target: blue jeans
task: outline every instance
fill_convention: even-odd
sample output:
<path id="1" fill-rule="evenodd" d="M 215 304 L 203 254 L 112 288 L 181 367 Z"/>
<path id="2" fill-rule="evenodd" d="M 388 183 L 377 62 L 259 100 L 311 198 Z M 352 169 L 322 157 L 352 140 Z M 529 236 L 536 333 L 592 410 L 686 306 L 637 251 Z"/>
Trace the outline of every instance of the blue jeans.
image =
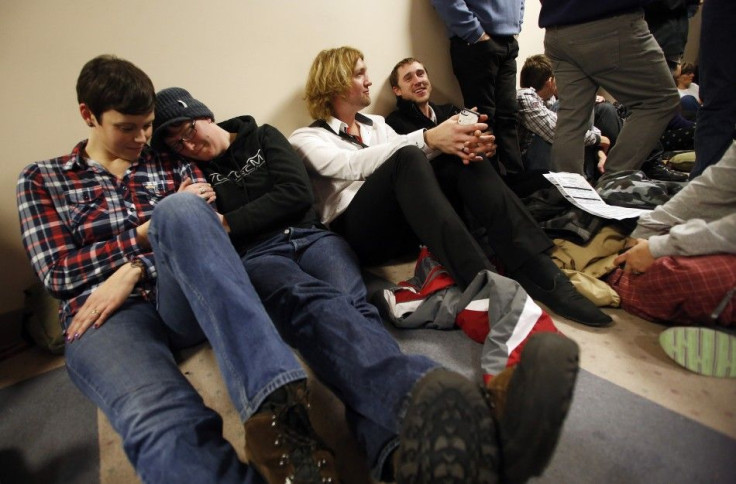
<path id="1" fill-rule="evenodd" d="M 397 445 L 397 437 L 410 390 L 419 379 L 438 364 L 422 356 L 404 355 L 393 338 L 385 328 L 376 308 L 366 301 L 366 289 L 360 273 L 357 259 L 345 240 L 334 233 L 319 229 L 303 229 L 291 228 L 249 250 L 243 258 L 243 263 L 263 303 L 285 340 L 298 351 L 317 377 L 335 393 L 345 405 L 349 425 L 365 450 L 375 477 L 379 475 L 386 458 Z"/>
<path id="2" fill-rule="evenodd" d="M 306 377 L 300 364 L 274 328 L 216 215 L 200 198 L 188 194 L 175 194 L 161 201 L 154 211 L 148 235 L 156 257 L 158 301 L 156 305 L 131 298 L 100 328 L 88 331 L 81 339 L 66 346 L 66 363 L 70 377 L 83 393 L 100 407 L 122 438 L 125 451 L 143 481 L 149 483 L 177 482 L 226 483 L 263 482 L 257 473 L 239 461 L 235 451 L 222 436 L 222 421 L 217 414 L 205 406 L 201 398 L 178 368 L 171 350 L 186 347 L 208 340 L 212 346 L 232 400 L 242 420 L 246 420 L 271 392 L 282 385 Z"/>

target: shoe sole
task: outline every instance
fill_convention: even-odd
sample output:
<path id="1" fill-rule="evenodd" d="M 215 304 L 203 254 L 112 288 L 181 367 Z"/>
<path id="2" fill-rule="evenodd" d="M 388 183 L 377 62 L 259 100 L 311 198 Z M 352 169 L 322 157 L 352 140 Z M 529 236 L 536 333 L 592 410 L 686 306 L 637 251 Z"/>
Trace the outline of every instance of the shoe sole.
<path id="1" fill-rule="evenodd" d="M 666 354 L 681 366 L 689 370 L 702 375 L 726 378 L 736 378 L 736 337 L 727 333 L 708 328 L 694 327 L 673 327 L 661 332 L 659 339 L 660 344 Z"/>
<path id="2" fill-rule="evenodd" d="M 459 375 L 444 369 L 436 369 L 427 374 L 415 385 L 402 427 L 396 465 L 396 482 L 400 484 L 440 483 L 451 484 L 465 484 L 469 483 L 494 484 L 498 482 L 499 447 L 494 423 L 479 387 Z"/>
<path id="3" fill-rule="evenodd" d="M 525 345 L 519 362 L 509 383 L 505 411 L 500 427 L 502 447 L 504 483 L 513 484 L 526 482 L 530 477 L 540 475 L 549 462 L 559 439 L 564 421 L 570 408 L 579 367 L 579 347 L 575 342 L 561 335 L 549 333 L 541 333 L 531 337 Z"/>

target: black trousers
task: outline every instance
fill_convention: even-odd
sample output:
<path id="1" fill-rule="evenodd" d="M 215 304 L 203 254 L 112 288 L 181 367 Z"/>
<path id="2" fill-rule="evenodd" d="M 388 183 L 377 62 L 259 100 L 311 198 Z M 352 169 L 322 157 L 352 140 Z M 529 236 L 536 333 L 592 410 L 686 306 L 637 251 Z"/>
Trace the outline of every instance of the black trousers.
<path id="1" fill-rule="evenodd" d="M 512 272 L 532 258 L 552 247 L 553 243 L 540 227 L 517 196 L 508 186 L 487 160 L 464 165 L 457 156 L 441 155 L 430 162 L 444 194 L 459 213 L 469 213 L 479 225 L 485 229 L 489 245 L 508 273 Z"/>
<path id="2" fill-rule="evenodd" d="M 517 129 L 516 75 L 517 69 L 516 60 L 519 48 L 517 40 L 512 36 L 493 37 L 489 40 L 470 44 L 457 37 L 451 39 L 450 52 L 453 70 L 461 89 L 465 106 L 469 108 L 477 107 L 480 112 L 489 115 L 488 122 L 496 138 L 497 154 L 491 161 L 495 165 L 499 162 L 504 165 L 507 173 L 513 174 L 523 171 Z"/>
<path id="3" fill-rule="evenodd" d="M 479 271 L 491 267 L 488 258 L 467 229 L 458 213 L 464 206 L 486 230 L 490 245 L 506 269 L 511 272 L 533 257 L 550 248 L 553 244 L 488 162 L 481 162 L 464 165 L 456 157 L 442 156 L 428 163 L 424 154 L 418 148 L 406 147 L 399 150 L 366 180 L 345 212 L 332 222 L 331 228 L 346 238 L 365 265 L 384 263 L 390 259 L 417 253 L 419 242 L 427 245 L 432 253 L 450 272 L 461 287 L 465 288 Z"/>
<path id="4" fill-rule="evenodd" d="M 425 244 L 440 263 L 446 267 L 461 288 L 465 288 L 479 271 L 492 267 L 486 256 L 441 190 L 430 164 L 422 151 L 412 145 L 400 149 L 378 168 L 365 182 L 344 212 L 330 224 L 330 228 L 343 236 L 352 247 L 363 264 L 372 265 L 384 263 L 394 258 L 417 254 L 420 242 Z"/>

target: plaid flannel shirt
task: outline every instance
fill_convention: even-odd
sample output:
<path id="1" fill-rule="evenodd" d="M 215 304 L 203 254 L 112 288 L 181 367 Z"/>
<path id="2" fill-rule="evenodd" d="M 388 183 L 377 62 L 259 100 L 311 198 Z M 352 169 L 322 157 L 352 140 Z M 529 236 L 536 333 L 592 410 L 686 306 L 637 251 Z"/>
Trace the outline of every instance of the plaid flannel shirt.
<path id="1" fill-rule="evenodd" d="M 544 101 L 536 92 L 533 88 L 525 88 L 517 90 L 518 119 L 519 123 L 519 137 L 521 152 L 525 153 L 529 146 L 532 140 L 532 136 L 536 134 L 549 144 L 553 142 L 557 119 L 557 113 L 548 107 Z M 599 143 L 601 133 L 599 129 L 593 126 L 585 134 L 584 142 L 585 146 L 592 146 Z M 593 108 L 591 103 L 591 113 Z"/>
<path id="2" fill-rule="evenodd" d="M 156 203 L 166 196 L 177 191 L 183 178 L 188 177 L 197 182 L 205 181 L 201 171 L 188 163 L 154 153 L 149 147 L 145 147 L 138 160 L 134 161 L 121 180 L 94 162 L 89 162 L 83 158 L 86 141 L 81 141 L 69 155 L 30 164 L 20 174 L 16 191 L 23 243 L 35 271 L 48 291 L 61 301 L 59 316 L 62 326 L 79 310 L 91 292 L 123 264 L 139 258 L 144 262 L 146 276 L 135 288 L 131 297 L 153 300 L 157 275 L 152 253 L 136 244 L 136 228 L 150 218 Z"/>

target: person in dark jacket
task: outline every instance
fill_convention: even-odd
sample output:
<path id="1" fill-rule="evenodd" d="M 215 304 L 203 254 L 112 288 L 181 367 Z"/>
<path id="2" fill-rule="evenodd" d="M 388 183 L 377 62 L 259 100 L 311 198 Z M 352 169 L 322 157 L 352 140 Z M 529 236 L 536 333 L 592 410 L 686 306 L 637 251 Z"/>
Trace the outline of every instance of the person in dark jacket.
<path id="1" fill-rule="evenodd" d="M 216 124 L 212 112 L 184 89 L 174 87 L 158 92 L 152 146 L 196 161 L 216 192 L 215 209 L 239 254 L 250 279 L 283 339 L 298 351 L 314 372 L 345 404 L 349 423 L 366 453 L 376 480 L 406 482 L 432 482 L 438 467 L 449 458 L 458 464 L 459 473 L 452 482 L 494 482 L 506 471 L 495 463 L 504 441 L 497 435 L 496 425 L 506 428 L 503 418 L 495 422 L 479 387 L 461 376 L 440 368 L 436 362 L 420 355 L 404 355 L 381 321 L 377 309 L 366 301 L 366 291 L 356 257 L 346 242 L 338 235 L 323 228 L 312 206 L 313 197 L 306 169 L 283 135 L 271 125 L 258 125 L 251 116 L 241 116 Z M 278 467 L 279 443 L 267 437 L 256 414 L 246 425 L 246 445 L 251 454 L 277 456 L 272 462 L 260 463 L 261 467 Z M 530 401 L 542 401 L 562 418 L 568 402 L 548 396 L 540 383 L 522 375 L 510 378 L 509 387 L 525 387 L 519 394 L 537 393 L 537 397 L 523 396 Z M 552 454 L 534 455 L 540 444 L 529 442 L 522 451 L 506 451 L 505 459 L 534 470 Z M 554 347 L 564 338 L 553 334 L 534 341 L 541 354 L 556 351 L 568 357 L 577 356 L 577 347 L 573 342 Z M 560 366 L 551 372 L 560 385 L 572 387 L 571 374 Z M 537 372 L 537 355 L 523 352 L 521 365 L 529 367 L 528 372 Z M 534 421 L 541 408 L 532 404 L 529 414 L 512 411 L 514 418 Z M 547 432 L 540 438 L 553 448 L 558 431 Z M 522 408 L 521 402 L 509 403 L 509 408 Z"/>
<path id="2" fill-rule="evenodd" d="M 459 158 L 446 154 L 441 154 L 430 161 L 443 192 L 459 214 L 467 212 L 484 228 L 490 247 L 507 272 L 507 276 L 516 280 L 533 298 L 542 302 L 558 314 L 582 323 L 597 326 L 609 324 L 611 319 L 577 291 L 567 278 L 551 260 L 546 252 L 554 245 L 531 216 L 517 196 L 513 193 L 488 161 L 463 164 Z M 451 104 L 438 105 L 430 101 L 432 87 L 424 64 L 413 58 L 407 58 L 396 64 L 389 78 L 397 103 L 397 109 L 387 116 L 386 121 L 397 133 L 404 134 L 421 129 L 430 129 L 459 112 L 459 108 Z"/>

